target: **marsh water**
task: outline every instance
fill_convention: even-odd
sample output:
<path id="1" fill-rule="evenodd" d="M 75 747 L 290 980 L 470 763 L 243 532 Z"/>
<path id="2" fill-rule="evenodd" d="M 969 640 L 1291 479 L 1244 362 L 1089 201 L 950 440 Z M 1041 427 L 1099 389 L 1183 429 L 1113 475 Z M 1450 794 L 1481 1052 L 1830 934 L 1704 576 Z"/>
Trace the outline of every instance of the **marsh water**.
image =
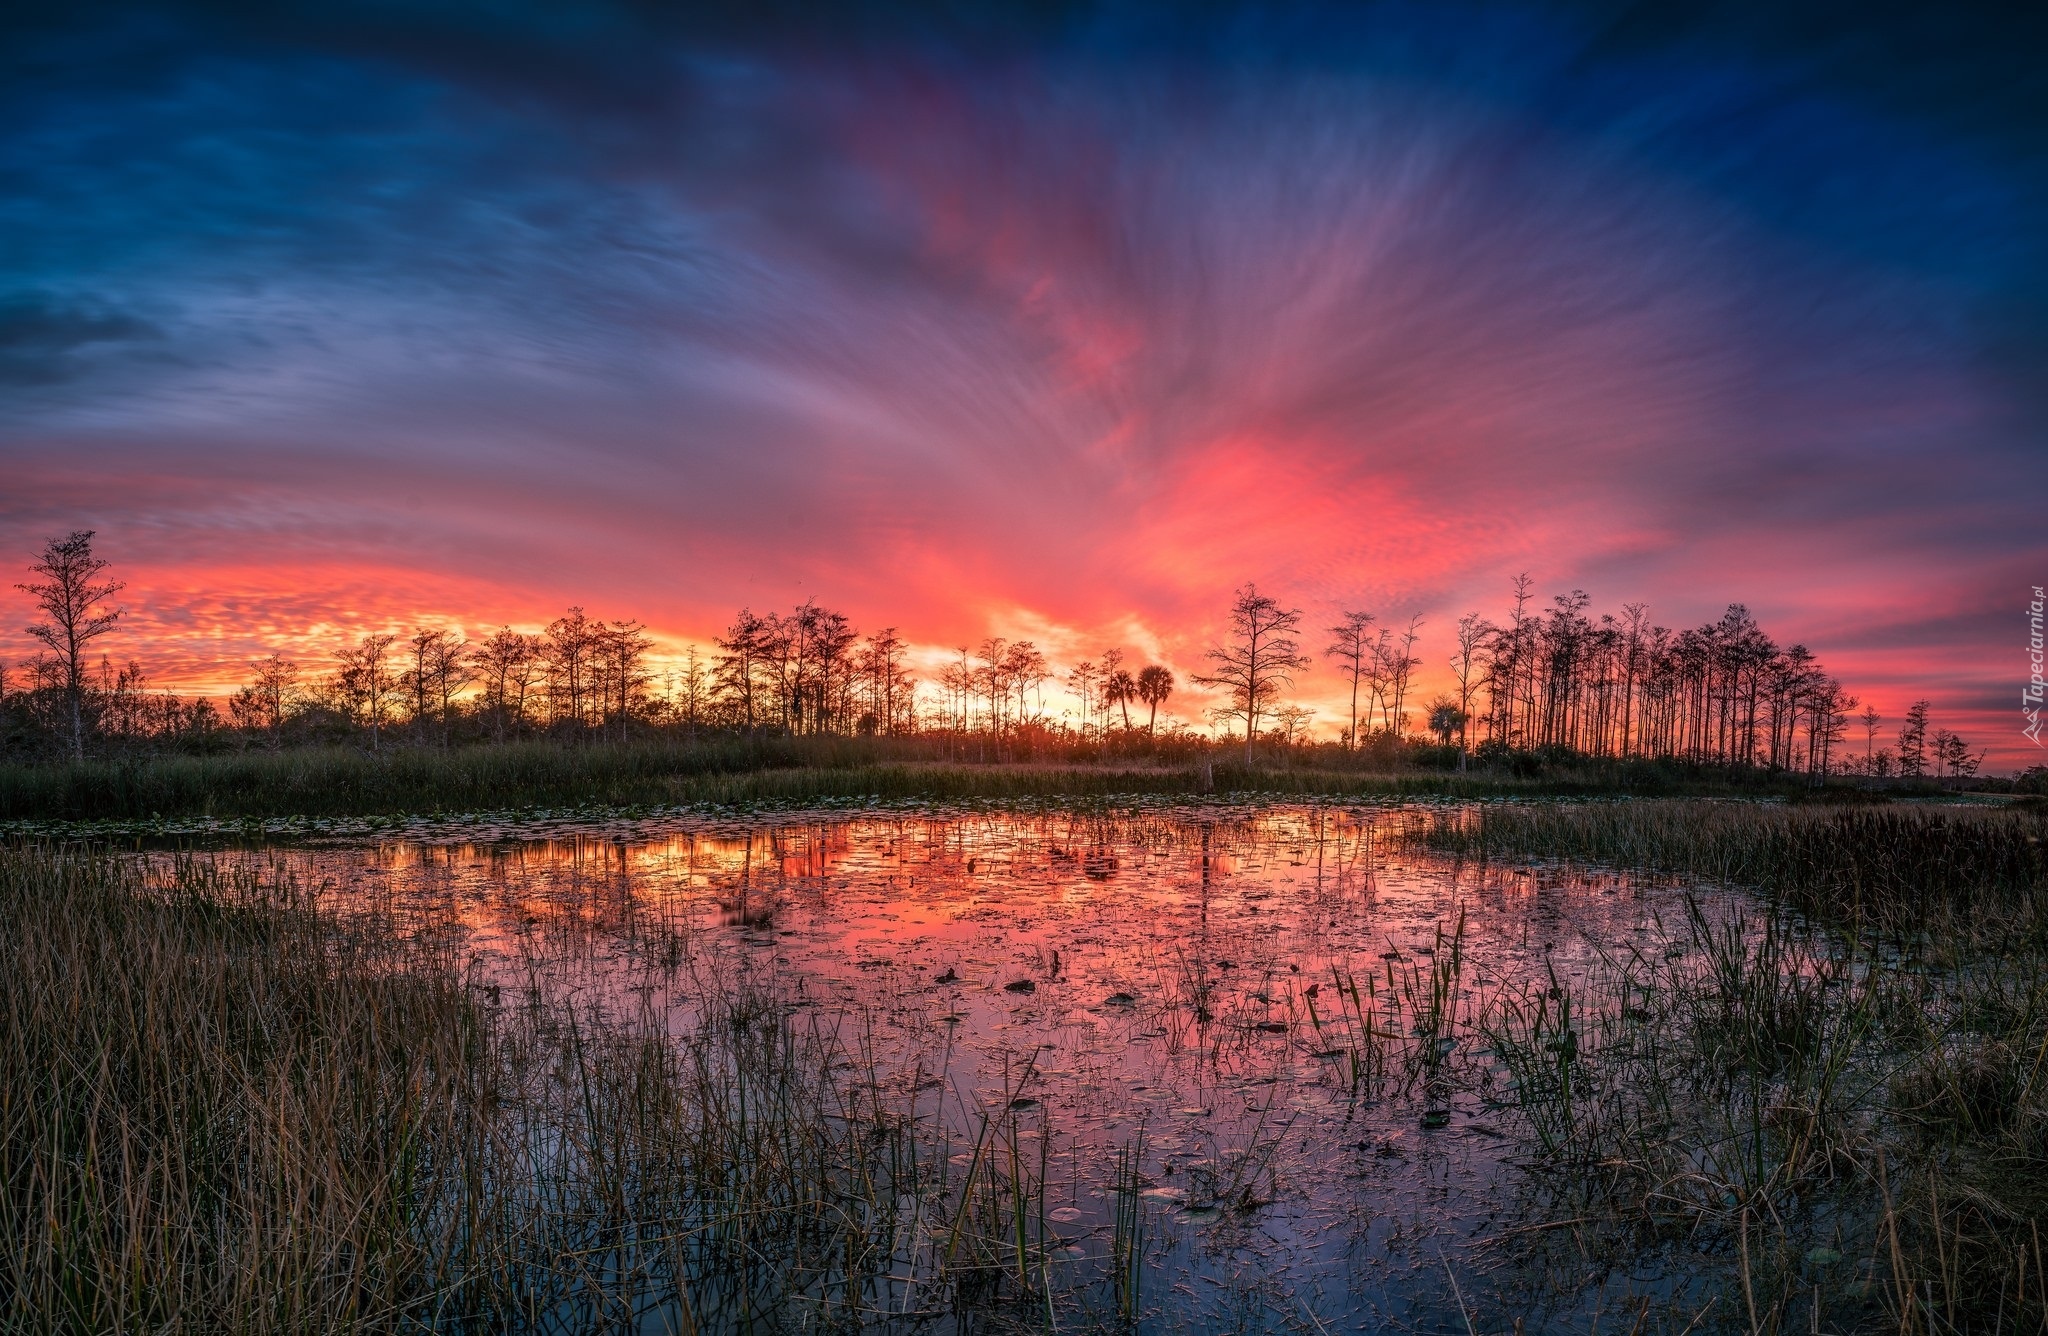
<path id="1" fill-rule="evenodd" d="M 1009 1128 L 1046 1183 L 1035 1222 L 1079 1272 L 1105 1257 L 1115 1223 L 1117 1154 L 1135 1154 L 1143 1228 L 1139 1326 L 1146 1331 L 1583 1329 L 1600 1315 L 1698 1311 L 1688 1257 L 1654 1252 L 1614 1259 L 1568 1244 L 1573 1229 L 1532 1160 L 1514 1076 L 1492 1050 L 1487 1015 L 1505 998 L 1561 1001 L 1615 959 L 1682 952 L 1683 888 L 1557 866 L 1462 863 L 1413 848 L 1400 835 L 1420 809 L 1352 804 L 1218 805 L 1032 810 L 935 810 L 435 824 L 216 854 L 317 888 L 325 901 L 433 941 L 495 1005 L 545 993 L 585 1014 L 686 1033 L 723 1000 L 746 995 L 829 1040 L 842 1080 L 911 1113 L 969 1173 L 992 1124 Z M 1088 1316 L 1048 1309 L 1054 1326 Z"/>

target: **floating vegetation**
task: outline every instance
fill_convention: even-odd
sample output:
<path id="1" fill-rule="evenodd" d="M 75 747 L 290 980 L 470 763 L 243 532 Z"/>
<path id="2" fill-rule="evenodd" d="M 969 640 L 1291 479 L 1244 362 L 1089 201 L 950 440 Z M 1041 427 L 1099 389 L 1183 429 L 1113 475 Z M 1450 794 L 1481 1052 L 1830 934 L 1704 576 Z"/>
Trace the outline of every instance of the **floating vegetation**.
<path id="1" fill-rule="evenodd" d="M 1398 1323 L 1427 1330 L 2030 1330 L 2047 1318 L 2036 1224 L 2048 1202 L 2048 970 L 2026 931 L 2033 898 L 2002 816 L 1918 811 L 1873 835 L 1946 851 L 1939 915 L 1877 914 L 1881 857 L 1842 856 L 1840 821 L 1884 810 L 1681 804 L 1538 806 L 1174 804 L 1140 800 L 1036 807 L 957 805 L 772 815 L 679 811 L 442 824 L 204 853 L 2 851 L 5 1249 L 0 1288 L 67 1329 L 464 1329 L 1329 1331 Z M 1749 890 L 1698 869 L 1746 840 L 1807 858 Z M 1971 934 L 1957 906 L 1996 902 L 2002 914 Z"/>

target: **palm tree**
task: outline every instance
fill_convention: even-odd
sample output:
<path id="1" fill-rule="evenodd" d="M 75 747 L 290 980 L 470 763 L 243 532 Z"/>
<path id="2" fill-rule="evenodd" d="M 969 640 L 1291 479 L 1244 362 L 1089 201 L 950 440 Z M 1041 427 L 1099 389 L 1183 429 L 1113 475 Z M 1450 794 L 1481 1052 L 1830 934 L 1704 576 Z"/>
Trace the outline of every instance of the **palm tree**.
<path id="1" fill-rule="evenodd" d="M 1150 715 L 1148 719 L 1148 738 L 1155 735 L 1157 709 L 1174 692 L 1175 680 L 1169 669 L 1159 665 L 1150 665 L 1143 669 L 1136 679 L 1135 688 L 1137 697 L 1147 703 L 1150 708 Z"/>
<path id="2" fill-rule="evenodd" d="M 1447 696 L 1440 696 L 1431 702 L 1428 714 L 1428 728 L 1437 734 L 1442 745 L 1449 746 L 1452 734 L 1460 732 L 1466 721 L 1466 713 L 1456 701 Z"/>
<path id="3" fill-rule="evenodd" d="M 1138 697 L 1138 685 L 1128 670 L 1118 668 L 1103 679 L 1100 691 L 1105 708 L 1112 705 L 1119 707 L 1122 714 L 1124 730 L 1127 734 L 1130 729 L 1128 702 Z"/>

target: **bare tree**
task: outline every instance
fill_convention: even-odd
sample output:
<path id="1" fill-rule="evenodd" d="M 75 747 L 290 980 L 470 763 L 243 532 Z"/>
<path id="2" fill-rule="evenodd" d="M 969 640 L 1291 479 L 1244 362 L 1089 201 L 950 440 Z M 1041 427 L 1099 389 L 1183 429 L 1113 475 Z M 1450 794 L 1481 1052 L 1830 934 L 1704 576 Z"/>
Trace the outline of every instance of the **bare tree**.
<path id="1" fill-rule="evenodd" d="M 591 639 L 591 686 L 596 699 L 598 720 L 602 728 L 612 717 L 617 719 L 620 741 L 626 741 L 634 701 L 643 697 L 651 677 L 645 666 L 646 655 L 655 645 L 636 619 L 598 625 Z"/>
<path id="2" fill-rule="evenodd" d="M 1496 633 L 1495 629 L 1475 611 L 1460 618 L 1456 626 L 1456 649 L 1450 664 L 1458 684 L 1458 699 L 1459 769 L 1466 770 L 1469 751 L 1469 726 L 1472 698 L 1478 686 L 1478 673 L 1487 647 Z"/>
<path id="3" fill-rule="evenodd" d="M 1315 711 L 1310 708 L 1291 705 L 1280 705 L 1271 712 L 1276 726 L 1268 733 L 1278 732 L 1283 747 L 1292 747 L 1299 737 L 1305 737 L 1307 726 Z"/>
<path id="4" fill-rule="evenodd" d="M 1344 667 L 1350 681 L 1349 726 L 1346 736 L 1347 746 L 1355 750 L 1358 745 L 1358 698 L 1360 683 L 1371 673 L 1372 643 L 1368 637 L 1368 630 L 1375 619 L 1372 613 L 1360 611 L 1345 611 L 1341 623 L 1328 629 L 1332 640 L 1323 652 Z"/>
<path id="5" fill-rule="evenodd" d="M 594 700 L 601 715 L 603 702 L 594 689 L 592 660 L 605 629 L 601 621 L 588 617 L 581 606 L 572 606 L 563 616 L 548 624 L 545 637 L 546 682 L 555 719 L 570 719 L 580 726 L 588 722 Z"/>
<path id="6" fill-rule="evenodd" d="M 112 630 L 122 613 L 121 608 L 101 609 L 102 604 L 125 586 L 120 581 L 98 579 L 110 564 L 94 555 L 91 545 L 94 531 L 74 531 L 64 539 L 47 539 L 43 552 L 30 569 L 44 580 L 19 584 L 17 588 L 31 595 L 47 620 L 26 628 L 28 634 L 49 648 L 58 660 L 70 724 L 74 759 L 83 759 L 84 701 L 86 690 L 85 650 L 89 643 Z"/>
<path id="7" fill-rule="evenodd" d="M 770 621 L 743 608 L 723 636 L 715 642 L 722 653 L 714 663 L 714 679 L 718 689 L 735 709 L 741 726 L 750 731 L 759 723 L 757 700 L 758 680 L 769 652 L 773 631 Z"/>
<path id="8" fill-rule="evenodd" d="M 407 652 L 402 660 L 405 664 L 398 675 L 398 688 L 410 710 L 410 723 L 416 734 L 426 725 L 436 698 L 434 686 L 435 666 L 441 648 L 450 637 L 445 629 L 418 630 L 404 640 Z"/>
<path id="9" fill-rule="evenodd" d="M 1948 777 L 1959 780 L 1974 775 L 1984 759 L 1985 752 L 1972 753 L 1966 741 L 1960 736 L 1945 729 L 1938 731 L 1932 754 L 1938 779 L 1945 772 Z"/>
<path id="10" fill-rule="evenodd" d="M 508 723 L 517 728 L 525 723 L 527 697 L 541 665 L 543 650 L 539 638 L 517 632 L 505 627 L 485 639 L 474 655 L 474 663 L 482 678 L 484 705 L 492 713 L 494 730 L 499 741 L 504 739 Z"/>
<path id="11" fill-rule="evenodd" d="M 439 726 L 443 746 L 450 744 L 455 695 L 475 678 L 470 645 L 446 629 L 420 630 L 407 639 L 407 665 L 396 679 L 399 691 L 409 699 L 412 713 L 411 724 L 417 735 L 431 720 Z"/>
<path id="12" fill-rule="evenodd" d="M 1923 699 L 1912 703 L 1908 708 L 1900 731 L 1898 743 L 1899 770 L 1902 776 L 1912 778 L 1924 776 L 1927 764 L 1926 745 L 1931 702 Z"/>
<path id="13" fill-rule="evenodd" d="M 1262 594 L 1249 582 L 1238 590 L 1229 614 L 1229 631 L 1225 643 L 1207 650 L 1206 656 L 1215 667 L 1211 674 L 1195 676 L 1196 683 L 1226 690 L 1230 704 L 1211 712 L 1219 721 L 1242 718 L 1245 724 L 1246 761 L 1251 762 L 1259 715 L 1277 700 L 1281 690 L 1292 684 L 1294 673 L 1308 669 L 1309 659 L 1301 653 L 1296 639 L 1302 615 L 1300 609 L 1283 609 L 1274 598 Z"/>
<path id="14" fill-rule="evenodd" d="M 389 649 L 397 640 L 396 635 L 379 633 L 364 636 L 357 646 L 343 649 L 338 655 L 339 665 L 335 681 L 336 693 L 351 714 L 371 728 L 373 752 L 380 750 L 382 722 L 397 685 L 388 662 Z"/>
<path id="15" fill-rule="evenodd" d="M 1390 723 L 1394 735 L 1398 738 L 1405 728 L 1405 712 L 1403 705 L 1412 670 L 1422 662 L 1414 657 L 1413 650 L 1418 639 L 1422 618 L 1414 615 L 1400 638 L 1400 647 L 1387 662 L 1387 673 L 1391 691 Z"/>
<path id="16" fill-rule="evenodd" d="M 1025 722 L 1028 699 L 1037 692 L 1039 713 L 1043 713 L 1042 685 L 1052 676 L 1048 658 L 1032 641 L 1025 640 L 1012 643 L 1003 655 L 1002 667 L 1016 698 L 1016 719 L 1020 724 Z"/>
<path id="17" fill-rule="evenodd" d="M 972 705 L 976 681 L 968 647 L 958 646 L 958 660 L 948 664 L 940 671 L 939 684 L 951 702 L 949 720 L 951 726 L 964 734 L 970 726 Z"/>
<path id="18" fill-rule="evenodd" d="M 694 739 L 708 692 L 709 678 L 699 658 L 697 647 L 691 644 L 686 650 L 685 662 L 680 681 L 680 698 L 685 722 L 690 737 Z"/>
<path id="19" fill-rule="evenodd" d="M 455 698 L 460 691 L 476 680 L 475 651 L 468 641 L 451 635 L 444 643 L 435 663 L 434 679 L 444 748 L 452 743 L 451 727 L 455 712 Z"/>
<path id="20" fill-rule="evenodd" d="M 873 732 L 894 733 L 898 731 L 914 692 L 914 684 L 905 666 L 904 660 L 908 645 L 892 626 L 870 635 L 854 655 L 853 670 L 863 686 L 866 708 L 862 717 Z"/>
<path id="21" fill-rule="evenodd" d="M 298 665 L 274 653 L 266 658 L 251 660 L 256 677 L 240 689 L 230 703 L 231 716 L 239 726 L 270 733 L 273 749 L 281 744 L 282 728 L 297 699 Z"/>
<path id="22" fill-rule="evenodd" d="M 1068 683 L 1081 704 L 1081 730 L 1085 739 L 1091 711 L 1095 700 L 1095 684 L 1099 676 L 1099 668 L 1091 661 L 1081 661 L 1068 672 Z"/>
<path id="23" fill-rule="evenodd" d="M 787 714 L 792 729 L 815 733 L 836 731 L 847 719 L 858 678 L 851 659 L 859 634 L 844 614 L 826 609 L 808 601 L 783 622 L 792 640 L 790 689 Z"/>

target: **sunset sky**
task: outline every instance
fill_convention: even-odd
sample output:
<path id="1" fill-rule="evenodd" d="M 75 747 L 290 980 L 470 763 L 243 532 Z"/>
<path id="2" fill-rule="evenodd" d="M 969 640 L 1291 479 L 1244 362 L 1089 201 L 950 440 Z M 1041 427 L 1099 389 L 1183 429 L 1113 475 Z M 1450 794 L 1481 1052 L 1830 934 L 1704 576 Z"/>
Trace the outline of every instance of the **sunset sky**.
<path id="1" fill-rule="evenodd" d="M 69 18 L 0 30 L 0 547 L 18 568 L 47 537 L 90 527 L 127 582 L 125 634 L 104 643 L 169 686 L 222 690 L 273 647 L 317 665 L 345 635 L 421 622 L 537 626 L 569 604 L 646 622 L 672 645 L 713 635 L 735 611 L 817 600 L 936 650 L 1000 634 L 1076 659 L 1115 645 L 1186 674 L 1247 579 L 1329 625 L 1345 606 L 1424 623 L 1425 690 L 1441 682 L 1457 615 L 1504 612 L 1513 574 L 1687 627 L 1740 600 L 1779 641 L 1802 641 L 1889 723 L 1919 695 L 2003 770 L 2048 759 L 2020 735 L 2028 597 L 2048 562 L 2048 23 L 1961 5 L 1910 5 L 842 6 L 828 27 L 796 7 L 417 3 L 49 7 Z M 28 658 L 26 595 L 0 598 L 0 659 Z M 1320 665 L 1300 683 L 1326 730 L 1338 717 L 1336 670 Z"/>

